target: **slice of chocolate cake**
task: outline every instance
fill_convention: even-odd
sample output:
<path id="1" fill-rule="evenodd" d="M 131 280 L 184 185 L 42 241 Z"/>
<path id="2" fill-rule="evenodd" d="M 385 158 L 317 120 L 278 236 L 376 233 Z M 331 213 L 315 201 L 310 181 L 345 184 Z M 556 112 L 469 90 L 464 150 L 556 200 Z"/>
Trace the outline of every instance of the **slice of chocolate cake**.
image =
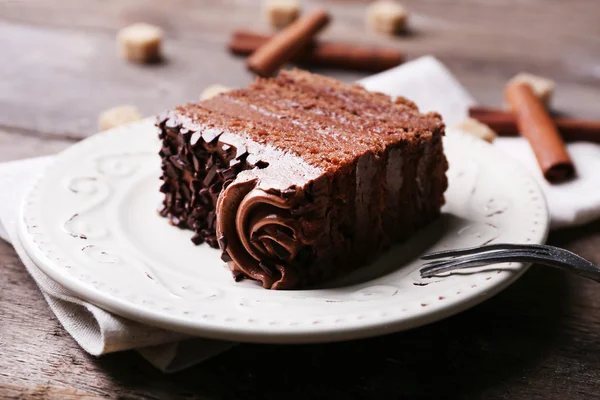
<path id="1" fill-rule="evenodd" d="M 260 281 L 265 288 L 286 289 L 306 287 L 341 275 L 365 263 L 392 244 L 404 240 L 437 217 L 444 202 L 447 164 L 442 145 L 444 124 L 437 113 L 421 114 L 413 103 L 403 97 L 392 101 L 388 96 L 300 70 L 281 72 L 277 78 L 259 79 L 248 88 L 224 93 L 203 102 L 182 106 L 159 117 L 163 178 L 164 207 L 160 212 L 175 225 L 195 231 L 192 241 L 197 244 L 204 242 L 223 251 L 223 260 L 230 263 L 235 279 L 250 278 Z"/>

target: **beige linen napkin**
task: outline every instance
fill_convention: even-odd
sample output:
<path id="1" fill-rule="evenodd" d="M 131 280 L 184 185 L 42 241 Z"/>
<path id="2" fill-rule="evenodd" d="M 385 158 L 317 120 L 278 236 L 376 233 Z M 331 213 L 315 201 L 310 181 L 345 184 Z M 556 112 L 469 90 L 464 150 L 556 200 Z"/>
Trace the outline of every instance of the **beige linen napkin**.
<path id="1" fill-rule="evenodd" d="M 51 161 L 51 157 L 44 157 L 0 164 L 0 236 L 12 244 L 25 267 L 37 284 L 48 304 L 62 325 L 86 352 L 96 356 L 113 352 L 135 349 L 152 364 L 163 372 L 175 372 L 200 362 L 231 347 L 232 343 L 188 337 L 184 335 L 137 323 L 110 313 L 77 297 L 44 274 L 27 255 L 20 243 L 16 231 L 16 220 L 21 199 L 28 186 L 35 178 Z"/>

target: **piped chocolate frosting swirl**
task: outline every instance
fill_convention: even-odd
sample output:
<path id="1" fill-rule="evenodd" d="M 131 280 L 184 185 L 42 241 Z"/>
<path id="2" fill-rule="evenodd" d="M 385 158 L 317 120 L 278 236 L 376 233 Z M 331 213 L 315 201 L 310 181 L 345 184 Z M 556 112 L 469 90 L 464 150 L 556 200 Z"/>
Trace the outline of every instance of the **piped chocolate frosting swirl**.
<path id="1" fill-rule="evenodd" d="M 309 262 L 314 253 L 311 247 L 317 243 L 321 233 L 318 228 L 319 221 L 303 214 L 302 208 L 305 198 L 303 190 L 292 187 L 283 191 L 262 189 L 257 186 L 257 179 L 231 184 L 219 198 L 217 205 L 217 213 L 219 217 L 217 224 L 217 234 L 221 241 L 224 261 L 231 262 L 232 268 L 237 276 L 247 276 L 260 281 L 265 288 L 280 289 L 291 288 L 306 278 L 306 272 L 301 267 Z"/>

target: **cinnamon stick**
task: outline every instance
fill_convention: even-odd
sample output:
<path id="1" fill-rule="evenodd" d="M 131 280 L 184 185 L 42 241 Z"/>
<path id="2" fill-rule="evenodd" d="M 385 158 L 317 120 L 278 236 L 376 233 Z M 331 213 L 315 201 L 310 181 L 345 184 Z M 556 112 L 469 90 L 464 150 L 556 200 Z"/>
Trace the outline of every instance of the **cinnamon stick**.
<path id="1" fill-rule="evenodd" d="M 563 181 L 573 176 L 575 172 L 574 166 L 567 152 L 563 141 L 555 125 L 539 99 L 528 84 L 518 83 L 507 86 L 505 93 L 506 100 L 511 106 L 516 117 L 517 126 L 521 135 L 528 139 L 544 175 L 549 182 L 555 183 Z"/>
<path id="2" fill-rule="evenodd" d="M 552 118 L 562 137 L 566 141 L 586 141 L 600 143 L 600 121 L 596 121 L 561 117 L 554 117 Z M 518 129 L 516 119 L 513 113 L 498 109 L 477 106 L 469 108 L 469 116 L 489 126 L 500 136 L 518 136 Z"/>
<path id="3" fill-rule="evenodd" d="M 290 61 L 318 66 L 348 69 L 360 71 L 379 72 L 392 68 L 402 63 L 404 56 L 399 50 L 391 48 L 382 48 L 362 46 L 344 43 L 336 43 L 312 41 Z M 246 30 L 236 30 L 231 38 L 228 47 L 233 54 L 247 56 L 251 54 L 273 37 L 272 35 L 265 35 Z"/>
<path id="4" fill-rule="evenodd" d="M 255 51 L 247 60 L 247 67 L 258 75 L 266 77 L 271 75 L 284 64 L 292 59 L 310 43 L 315 35 L 325 27 L 329 22 L 330 18 L 327 12 L 323 10 L 319 10 L 300 18 L 278 33 Z"/>

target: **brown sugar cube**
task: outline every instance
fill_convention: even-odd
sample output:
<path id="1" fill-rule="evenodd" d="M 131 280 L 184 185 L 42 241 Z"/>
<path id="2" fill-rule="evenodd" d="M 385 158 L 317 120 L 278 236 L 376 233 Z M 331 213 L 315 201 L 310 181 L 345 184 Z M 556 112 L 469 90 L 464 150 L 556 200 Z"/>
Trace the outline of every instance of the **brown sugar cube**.
<path id="1" fill-rule="evenodd" d="M 471 118 L 467 118 L 459 123 L 453 125 L 452 127 L 465 133 L 467 133 L 486 141 L 490 143 L 494 141 L 497 135 L 489 126 Z"/>
<path id="2" fill-rule="evenodd" d="M 367 9 L 367 26 L 374 31 L 377 32 L 391 35 L 400 33 L 405 30 L 408 14 L 405 8 L 398 2 L 390 0 L 379 0 L 370 4 Z"/>
<path id="3" fill-rule="evenodd" d="M 138 109 L 134 106 L 128 105 L 123 105 L 106 110 L 99 115 L 98 120 L 98 126 L 101 131 L 107 130 L 142 119 L 142 116 Z"/>
<path id="4" fill-rule="evenodd" d="M 220 84 L 214 84 L 205 88 L 203 92 L 201 94 L 199 98 L 201 100 L 205 100 L 215 96 L 219 94 L 220 93 L 226 92 L 231 90 L 231 88 L 225 86 Z"/>
<path id="5" fill-rule="evenodd" d="M 270 24 L 277 29 L 283 28 L 295 21 L 300 14 L 301 8 L 298 0 L 264 0 L 264 11 Z"/>
<path id="6" fill-rule="evenodd" d="M 161 54 L 162 30 L 155 26 L 144 23 L 137 23 L 124 28 L 119 32 L 117 37 L 119 50 L 122 56 L 129 61 L 140 63 L 148 63 L 160 60 Z"/>
<path id="7" fill-rule="evenodd" d="M 550 79 L 544 77 L 538 76 L 528 73 L 523 72 L 518 74 L 510 80 L 507 84 L 508 85 L 520 83 L 525 83 L 529 85 L 532 89 L 534 93 L 540 100 L 546 108 L 549 108 L 553 93 L 555 85 L 554 81 Z"/>

